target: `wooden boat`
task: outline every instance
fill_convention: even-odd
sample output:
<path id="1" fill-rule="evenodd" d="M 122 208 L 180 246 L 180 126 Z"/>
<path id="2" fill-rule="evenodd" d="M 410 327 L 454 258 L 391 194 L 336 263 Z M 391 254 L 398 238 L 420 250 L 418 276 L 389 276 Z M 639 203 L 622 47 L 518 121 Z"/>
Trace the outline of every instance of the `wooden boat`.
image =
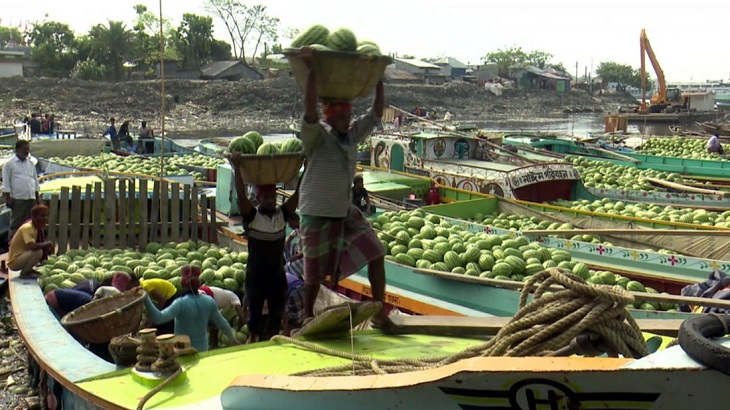
<path id="1" fill-rule="evenodd" d="M 195 150 L 204 154 L 217 156 L 221 156 L 226 149 L 227 149 L 231 139 L 225 138 L 210 138 L 201 140 Z"/>
<path id="2" fill-rule="evenodd" d="M 690 130 L 684 127 L 674 124 L 670 124 L 668 127 L 670 132 L 674 135 L 693 138 L 707 138 L 708 136 L 706 133 Z"/>
<path id="3" fill-rule="evenodd" d="M 478 192 L 495 194 L 501 196 L 540 202 L 569 197 L 572 190 L 581 177 L 571 164 L 565 163 L 548 162 L 548 157 L 534 154 L 526 155 L 519 155 L 492 144 L 485 140 L 467 134 L 451 132 L 420 132 L 408 134 L 400 134 L 383 131 L 371 135 L 372 156 L 370 164 L 374 167 L 430 177 L 442 185 Z"/>
<path id="4" fill-rule="evenodd" d="M 713 135 L 717 134 L 719 136 L 725 136 L 730 137 L 730 125 L 726 124 L 723 124 L 707 121 L 706 122 L 696 123 L 701 127 L 709 134 Z"/>
<path id="5" fill-rule="evenodd" d="M 632 112 L 622 113 L 619 115 L 627 117 L 629 122 L 640 123 L 666 123 L 689 122 L 713 120 L 717 117 L 717 113 L 714 111 L 708 111 L 706 112 L 689 112 L 667 113 L 653 113 L 643 114 Z"/>

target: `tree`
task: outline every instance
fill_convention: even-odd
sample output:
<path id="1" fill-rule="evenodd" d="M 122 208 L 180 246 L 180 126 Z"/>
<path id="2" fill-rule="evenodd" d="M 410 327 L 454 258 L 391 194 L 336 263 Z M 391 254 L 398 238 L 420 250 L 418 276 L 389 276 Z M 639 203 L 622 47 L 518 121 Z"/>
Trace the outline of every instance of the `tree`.
<path id="1" fill-rule="evenodd" d="M 617 83 L 617 90 L 622 91 L 628 86 L 639 88 L 641 87 L 641 81 L 640 70 L 632 68 L 630 65 L 613 62 L 601 62 L 596 69 L 596 74 L 602 78 L 604 82 L 613 82 Z M 648 73 L 646 73 L 647 83 L 646 85 L 647 89 L 653 88 L 653 83 L 650 79 Z"/>
<path id="2" fill-rule="evenodd" d="M 513 46 L 506 49 L 498 49 L 498 51 L 489 53 L 482 58 L 487 62 L 491 62 L 497 64 L 498 73 L 499 77 L 510 78 L 510 69 L 515 66 L 524 66 L 527 61 L 528 55 L 519 47 Z"/>
<path id="3" fill-rule="evenodd" d="M 67 24 L 54 21 L 49 21 L 34 25 L 32 30 L 27 34 L 31 47 L 31 58 L 43 68 L 58 71 L 68 72 L 76 63 L 76 43 L 74 33 Z"/>
<path id="4" fill-rule="evenodd" d="M 85 80 L 100 80 L 106 77 L 106 67 L 97 63 L 94 59 L 87 59 L 83 60 L 79 60 L 71 71 L 71 77 L 73 78 Z"/>
<path id="5" fill-rule="evenodd" d="M 190 13 L 185 13 L 175 35 L 175 45 L 183 59 L 184 66 L 191 68 L 196 68 L 211 61 L 214 41 L 212 34 L 213 25 L 212 18 L 207 16 L 201 16 Z"/>
<path id="6" fill-rule="evenodd" d="M 552 54 L 547 52 L 537 50 L 531 52 L 526 55 L 526 64 L 537 67 L 544 70 L 546 66 L 550 60 L 553 56 Z"/>
<path id="7" fill-rule="evenodd" d="M 136 35 L 138 49 L 140 56 L 148 64 L 153 64 L 160 59 L 159 53 L 161 42 L 160 35 L 160 19 L 156 14 L 148 10 L 146 6 L 142 4 L 134 5 L 135 14 L 137 15 L 133 29 Z M 162 28 L 165 46 L 165 59 L 175 59 L 179 57 L 174 45 L 173 41 L 175 30 L 168 19 L 162 19 Z"/>
<path id="8" fill-rule="evenodd" d="M 111 72 L 115 80 L 122 79 L 123 65 L 132 58 L 137 50 L 137 44 L 134 32 L 128 30 L 123 22 L 110 20 L 107 25 L 98 24 L 90 29 L 89 34 L 91 54 L 92 58 L 98 63 L 107 67 Z"/>
<path id="9" fill-rule="evenodd" d="M 14 27 L 6 27 L 0 26 L 0 49 L 14 43 L 14 44 L 19 45 L 24 43 L 23 35 L 18 28 Z"/>
<path id="10" fill-rule="evenodd" d="M 276 35 L 278 31 L 279 19 L 269 16 L 266 10 L 266 6 L 261 5 L 247 6 L 235 0 L 207 0 L 205 8 L 223 22 L 231 40 L 234 58 L 246 60 L 246 47 L 254 41 L 254 56 L 261 42 L 270 39 L 276 42 Z"/>
<path id="11" fill-rule="evenodd" d="M 211 61 L 217 61 L 232 60 L 231 46 L 228 42 L 221 40 L 214 39 L 211 45 Z"/>

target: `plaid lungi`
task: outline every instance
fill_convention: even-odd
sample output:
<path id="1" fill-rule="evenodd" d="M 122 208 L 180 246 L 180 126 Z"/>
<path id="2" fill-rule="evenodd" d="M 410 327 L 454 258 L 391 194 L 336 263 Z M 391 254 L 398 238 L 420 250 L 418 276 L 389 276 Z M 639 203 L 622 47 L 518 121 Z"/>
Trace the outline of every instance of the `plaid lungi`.
<path id="1" fill-rule="evenodd" d="M 304 258 L 304 279 L 306 283 L 313 283 L 316 279 L 331 275 L 338 281 L 353 274 L 372 261 L 385 255 L 385 249 L 369 222 L 354 205 L 350 210 L 349 215 L 344 218 L 326 218 L 303 215 L 301 222 L 300 235 L 300 245 Z"/>
<path id="2" fill-rule="evenodd" d="M 305 299 L 304 284 L 300 282 L 300 284 L 293 289 L 290 289 L 288 293 L 287 306 L 287 319 L 291 328 L 297 328 L 301 327 L 305 319 Z"/>

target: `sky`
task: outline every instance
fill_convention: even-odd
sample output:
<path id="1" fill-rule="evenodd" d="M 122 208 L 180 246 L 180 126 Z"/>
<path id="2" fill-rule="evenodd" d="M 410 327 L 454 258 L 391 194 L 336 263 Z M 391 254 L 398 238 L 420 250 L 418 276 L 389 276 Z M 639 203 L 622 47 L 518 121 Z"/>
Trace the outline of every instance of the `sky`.
<path id="1" fill-rule="evenodd" d="M 283 27 L 303 29 L 313 24 L 323 24 L 332 30 L 341 27 L 351 28 L 359 38 L 375 41 L 384 53 L 409 54 L 420 58 L 452 56 L 467 64 L 478 64 L 487 52 L 514 45 L 526 50 L 541 50 L 554 54 L 553 62 L 561 62 L 575 76 L 577 62 L 579 75 L 596 68 L 601 61 L 614 61 L 638 68 L 640 64 L 639 35 L 644 27 L 668 82 L 718 80 L 730 81 L 730 24 L 727 20 L 730 10 L 730 1 L 688 1 L 666 0 L 658 2 L 616 0 L 599 2 L 595 0 L 567 1 L 522 0 L 502 2 L 466 0 L 459 1 L 411 0 L 375 0 L 363 1 L 341 0 L 265 0 L 255 1 L 239 0 L 248 5 L 260 3 L 267 5 L 269 14 L 280 18 Z M 157 14 L 160 3 L 156 0 L 35 0 L 29 3 L 12 0 L 0 0 L 0 25 L 23 25 L 46 19 L 67 22 L 76 32 L 85 32 L 93 25 L 110 19 L 128 21 L 128 27 L 133 25 L 135 4 L 144 4 Z M 163 0 L 163 17 L 172 19 L 176 26 L 185 11 L 205 15 L 204 0 Z M 230 41 L 221 22 L 216 21 L 215 37 Z M 657 78 L 650 67 L 646 67 L 652 78 Z M 289 40 L 282 40 L 285 47 Z"/>

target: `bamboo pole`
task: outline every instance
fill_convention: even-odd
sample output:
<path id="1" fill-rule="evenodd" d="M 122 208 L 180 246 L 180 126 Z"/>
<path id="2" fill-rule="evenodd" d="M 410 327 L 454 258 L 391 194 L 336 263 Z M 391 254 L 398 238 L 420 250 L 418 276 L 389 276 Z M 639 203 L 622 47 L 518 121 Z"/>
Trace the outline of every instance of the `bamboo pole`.
<path id="1" fill-rule="evenodd" d="M 617 236 L 628 235 L 647 236 L 652 235 L 675 236 L 730 236 L 730 230 L 710 230 L 672 229 L 570 229 L 568 230 L 524 230 L 520 232 L 524 235 L 534 236 L 547 235 L 581 235 L 585 234 L 592 235 L 602 235 Z"/>
<path id="2" fill-rule="evenodd" d="M 162 0 L 159 0 L 159 14 L 160 36 L 160 67 L 161 89 L 161 135 L 160 176 L 161 182 L 164 175 L 164 164 L 165 142 L 165 79 L 164 60 L 165 44 L 164 29 L 162 7 Z"/>

